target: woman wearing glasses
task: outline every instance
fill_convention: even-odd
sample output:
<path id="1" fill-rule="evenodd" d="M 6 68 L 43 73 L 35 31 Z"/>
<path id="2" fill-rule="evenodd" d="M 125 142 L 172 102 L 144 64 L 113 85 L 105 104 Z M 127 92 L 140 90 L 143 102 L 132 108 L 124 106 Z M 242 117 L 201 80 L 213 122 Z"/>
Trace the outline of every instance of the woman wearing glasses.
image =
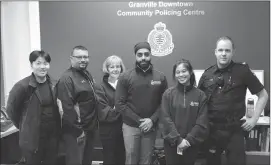
<path id="1" fill-rule="evenodd" d="M 29 57 L 30 64 L 33 71 L 31 75 L 21 80 L 15 84 L 10 92 L 7 104 L 7 113 L 14 124 L 19 130 L 19 144 L 22 150 L 22 154 L 27 164 L 37 165 L 42 164 L 55 164 L 58 151 L 58 134 L 60 131 L 60 117 L 53 88 L 54 88 L 53 83 L 48 74 L 48 71 L 50 67 L 51 58 L 49 54 L 43 51 L 33 51 Z"/>
<path id="2" fill-rule="evenodd" d="M 115 97 L 115 93 L 116 87 L 118 80 L 120 74 L 125 71 L 125 67 L 123 63 L 121 58 L 115 55 L 112 55 L 105 60 L 103 64 L 103 68 L 102 68 L 104 75 L 102 80 L 100 89 L 96 92 L 100 99 L 100 106 L 98 113 L 100 124 L 100 130 L 99 128 L 101 142 L 103 147 L 103 164 L 106 165 L 110 164 L 111 165 L 124 165 L 125 161 L 125 151 L 123 138 L 122 127 L 122 121 L 121 114 L 116 110 L 114 101 Z"/>
<path id="3" fill-rule="evenodd" d="M 166 160 L 166 164 L 177 164 L 194 165 L 198 151 L 198 147 L 200 143 L 204 141 L 208 134 L 208 124 L 206 98 L 205 94 L 200 90 L 195 87 L 195 77 L 192 66 L 188 60 L 182 59 L 175 64 L 173 68 L 173 78 L 177 81 L 177 85 L 166 90 L 163 95 L 162 100 L 161 107 L 161 111 L 159 120 L 161 123 L 162 131 L 162 135 L 164 139 L 164 145 Z"/>

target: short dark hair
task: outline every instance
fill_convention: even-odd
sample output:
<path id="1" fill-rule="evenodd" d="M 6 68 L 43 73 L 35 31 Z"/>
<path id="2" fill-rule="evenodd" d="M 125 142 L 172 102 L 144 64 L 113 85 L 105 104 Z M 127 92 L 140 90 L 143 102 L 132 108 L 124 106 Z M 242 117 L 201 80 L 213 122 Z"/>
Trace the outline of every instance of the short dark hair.
<path id="1" fill-rule="evenodd" d="M 31 64 L 35 61 L 37 61 L 35 60 L 39 57 L 43 57 L 46 61 L 46 62 L 50 63 L 51 62 L 51 58 L 49 54 L 49 53 L 46 52 L 42 50 L 34 50 L 36 51 L 32 51 L 29 56 L 29 60 Z"/>
<path id="2" fill-rule="evenodd" d="M 72 49 L 72 53 L 70 54 L 73 54 L 74 50 L 81 50 L 88 51 L 88 50 L 85 46 L 79 45 L 76 46 Z"/>
<path id="3" fill-rule="evenodd" d="M 235 46 L 232 39 L 228 36 L 224 36 L 220 37 L 217 41 L 216 44 L 217 47 L 218 42 L 220 42 L 222 40 L 226 40 L 230 41 L 232 45 L 232 49 L 235 49 Z"/>
<path id="4" fill-rule="evenodd" d="M 184 67 L 189 71 L 190 75 L 190 84 L 194 85 L 195 87 L 196 83 L 195 76 L 192 65 L 191 64 L 189 60 L 183 59 L 178 60 L 174 65 L 173 68 L 173 72 L 172 77 L 173 75 L 173 80 L 176 80 L 175 73 L 176 73 L 176 69 L 180 64 L 184 64 Z"/>

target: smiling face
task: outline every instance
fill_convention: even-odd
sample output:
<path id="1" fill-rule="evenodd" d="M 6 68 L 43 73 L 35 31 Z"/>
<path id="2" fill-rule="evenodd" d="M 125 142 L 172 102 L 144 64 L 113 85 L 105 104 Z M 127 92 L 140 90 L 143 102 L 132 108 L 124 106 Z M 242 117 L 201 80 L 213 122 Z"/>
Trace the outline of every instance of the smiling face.
<path id="1" fill-rule="evenodd" d="M 176 81 L 177 79 L 179 83 L 186 86 L 190 85 L 190 79 L 191 75 L 189 71 L 185 65 L 183 64 L 185 63 L 183 63 L 179 64 L 176 68 L 175 75 Z"/>
<path id="2" fill-rule="evenodd" d="M 45 59 L 46 58 L 39 56 L 41 57 L 39 57 L 34 61 L 31 63 L 31 67 L 33 72 L 35 76 L 42 78 L 46 76 L 50 67 L 49 61 L 48 63 Z"/>
<path id="3" fill-rule="evenodd" d="M 70 59 L 71 59 L 71 63 L 72 67 L 73 67 L 77 69 L 85 70 L 87 68 L 89 61 L 89 57 L 88 52 L 87 50 L 75 49 L 74 49 L 73 53 Z"/>
<path id="4" fill-rule="evenodd" d="M 113 78 L 118 78 L 121 72 L 121 65 L 119 61 L 115 60 L 114 60 L 108 65 L 107 69 L 108 69 L 109 76 Z"/>
<path id="5" fill-rule="evenodd" d="M 232 59 L 233 55 L 233 48 L 232 44 L 230 40 L 220 40 L 217 44 L 217 46 L 215 50 L 215 55 L 217 60 L 217 64 L 219 68 L 223 68 L 227 67 L 230 63 Z"/>

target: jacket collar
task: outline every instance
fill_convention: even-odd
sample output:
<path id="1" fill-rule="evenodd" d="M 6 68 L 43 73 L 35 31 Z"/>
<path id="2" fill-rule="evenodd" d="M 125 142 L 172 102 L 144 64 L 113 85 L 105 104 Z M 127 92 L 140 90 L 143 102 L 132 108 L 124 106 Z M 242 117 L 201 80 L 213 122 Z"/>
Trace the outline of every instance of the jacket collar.
<path id="1" fill-rule="evenodd" d="M 54 101 L 54 104 L 56 104 L 56 97 L 53 89 L 54 87 L 54 86 L 49 75 L 47 73 L 46 77 L 46 81 L 49 83 L 50 89 L 50 91 Z M 33 88 L 37 88 L 38 83 L 35 77 L 34 73 L 33 72 L 30 76 L 29 86 L 32 86 Z M 39 90 L 35 90 L 34 92 L 41 103 L 41 98 Z"/>
<path id="2" fill-rule="evenodd" d="M 38 83 L 35 76 L 33 72 L 32 73 L 30 76 L 30 78 L 29 85 L 35 88 L 37 87 Z M 46 77 L 46 81 L 48 81 L 51 86 L 52 84 L 51 79 L 49 75 L 47 73 Z"/>
<path id="3" fill-rule="evenodd" d="M 232 61 L 231 61 L 229 65 L 225 68 L 221 69 L 219 68 L 218 67 L 217 63 L 214 67 L 213 73 L 220 72 L 231 72 L 232 68 L 235 63 Z"/>
<path id="4" fill-rule="evenodd" d="M 187 86 L 185 86 L 181 84 L 178 82 L 177 83 L 177 88 L 179 91 L 184 93 L 185 91 L 185 93 L 189 91 L 193 88 L 193 85 L 191 84 Z"/>
<path id="5" fill-rule="evenodd" d="M 146 70 L 144 70 L 139 66 L 136 64 L 135 63 L 135 68 L 136 72 L 146 73 L 144 74 L 148 73 L 152 73 L 153 67 L 153 66 L 151 63 L 149 66 Z"/>
<path id="6" fill-rule="evenodd" d="M 71 66 L 70 69 L 71 70 L 74 72 L 78 72 L 80 74 L 85 78 L 91 82 L 93 84 L 95 82 L 93 78 L 90 73 L 89 73 L 87 69 L 83 70 L 79 69 L 77 69 Z"/>
<path id="7" fill-rule="evenodd" d="M 108 80 L 109 76 L 109 75 L 107 72 L 106 75 L 105 73 L 102 79 L 102 80 L 104 83 L 105 84 L 111 88 L 115 91 L 115 88 L 111 86 L 113 85 L 109 84 Z"/>

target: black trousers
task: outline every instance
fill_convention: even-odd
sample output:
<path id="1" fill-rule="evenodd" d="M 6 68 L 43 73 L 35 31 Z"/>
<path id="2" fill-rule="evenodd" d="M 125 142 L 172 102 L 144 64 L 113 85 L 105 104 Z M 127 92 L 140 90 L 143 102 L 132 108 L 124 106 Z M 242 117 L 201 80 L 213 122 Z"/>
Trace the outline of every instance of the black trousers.
<path id="1" fill-rule="evenodd" d="M 164 147 L 166 162 L 167 165 L 194 165 L 195 162 L 197 157 L 198 151 L 198 147 L 194 146 L 195 147 L 190 147 L 183 151 L 183 155 L 178 155 L 177 152 L 177 145 L 173 146 L 170 146 L 170 144 L 168 142 L 164 141 Z"/>
<path id="2" fill-rule="evenodd" d="M 207 160 L 207 165 L 221 165 L 221 155 L 225 150 L 227 161 L 227 165 L 246 165 L 245 144 L 245 132 L 240 129 L 233 132 L 228 131 L 224 130 L 215 130 L 211 132 L 209 137 L 203 144 L 202 148 L 205 156 L 206 156 Z"/>
<path id="3" fill-rule="evenodd" d="M 103 124 L 100 125 L 100 138 L 103 148 L 103 165 L 124 165 L 125 163 L 125 150 L 123 137 L 122 128 L 122 123 L 120 122 L 116 122 L 118 123 L 110 123 L 105 125 Z"/>
<path id="4" fill-rule="evenodd" d="M 59 139 L 58 132 L 56 132 L 60 130 L 56 130 L 56 126 L 54 122 L 53 123 L 43 124 L 41 125 L 39 143 L 38 150 L 34 152 L 23 149 L 22 150 L 22 154 L 25 159 L 25 164 L 30 165 L 55 165 L 57 160 L 58 150 L 58 145 Z"/>
<path id="5" fill-rule="evenodd" d="M 65 144 L 66 154 L 65 158 L 66 164 L 67 165 L 91 165 L 92 161 L 93 143 L 94 143 L 96 131 L 88 131 L 90 132 L 85 132 L 85 136 L 84 140 L 82 140 L 78 141 L 76 135 L 75 137 L 73 133 L 65 132 L 63 132 L 63 137 L 62 135 Z"/>

